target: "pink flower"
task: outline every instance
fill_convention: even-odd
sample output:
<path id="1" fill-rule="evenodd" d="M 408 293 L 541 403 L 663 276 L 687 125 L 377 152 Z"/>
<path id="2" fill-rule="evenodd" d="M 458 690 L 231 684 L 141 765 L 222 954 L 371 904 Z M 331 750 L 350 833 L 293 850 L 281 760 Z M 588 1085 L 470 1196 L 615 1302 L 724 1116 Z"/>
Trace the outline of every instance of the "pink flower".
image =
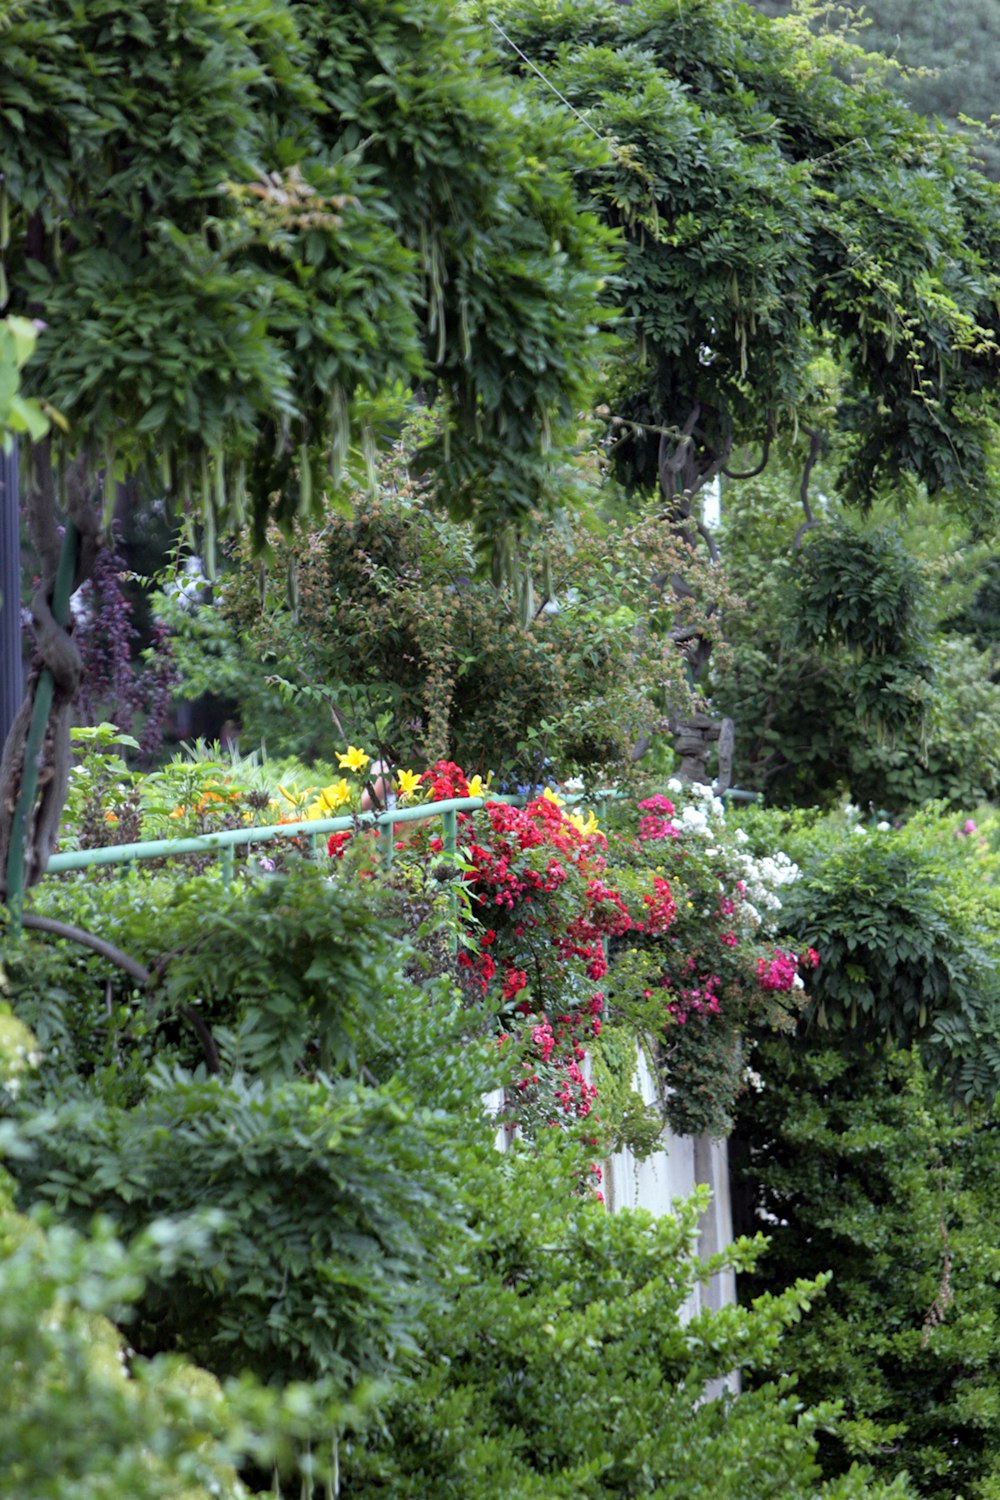
<path id="1" fill-rule="evenodd" d="M 765 991 L 780 992 L 791 990 L 797 974 L 798 962 L 796 956 L 780 949 L 775 949 L 771 959 L 759 958 L 757 962 L 757 973 L 759 982 Z"/>
<path id="2" fill-rule="evenodd" d="M 661 794 L 656 794 L 638 803 L 640 810 L 671 816 L 675 810 L 674 805 L 668 798 Z"/>

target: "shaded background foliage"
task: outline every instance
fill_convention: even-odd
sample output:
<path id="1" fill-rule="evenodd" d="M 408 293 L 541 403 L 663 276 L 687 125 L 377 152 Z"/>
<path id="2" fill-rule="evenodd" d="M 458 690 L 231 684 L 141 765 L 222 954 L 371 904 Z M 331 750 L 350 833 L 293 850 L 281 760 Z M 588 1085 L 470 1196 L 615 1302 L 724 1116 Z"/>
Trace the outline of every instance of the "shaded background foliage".
<path id="1" fill-rule="evenodd" d="M 858 40 L 866 49 L 886 55 L 899 65 L 899 71 L 888 70 L 885 80 L 922 115 L 941 117 L 953 129 L 962 129 L 963 116 L 982 125 L 992 125 L 990 132 L 973 131 L 970 145 L 990 177 L 1000 178 L 1000 148 L 997 141 L 995 72 L 992 61 L 1000 36 L 1000 7 L 995 0 L 930 0 L 916 7 L 903 0 L 866 0 L 864 6 L 849 3 L 838 6 L 837 19 L 848 15 L 859 27 Z M 750 0 L 755 7 L 770 16 L 786 16 L 792 8 L 789 0 Z"/>

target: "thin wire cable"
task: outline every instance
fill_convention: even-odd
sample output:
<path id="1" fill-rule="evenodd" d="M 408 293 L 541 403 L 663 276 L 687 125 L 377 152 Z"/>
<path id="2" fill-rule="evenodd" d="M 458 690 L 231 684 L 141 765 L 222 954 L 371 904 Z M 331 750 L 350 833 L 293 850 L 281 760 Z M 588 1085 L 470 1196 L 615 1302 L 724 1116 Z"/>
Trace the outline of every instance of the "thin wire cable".
<path id="1" fill-rule="evenodd" d="M 525 63 L 587 129 L 605 144 L 609 144 L 608 138 L 595 128 L 576 107 L 572 104 L 511 39 L 493 17 L 487 17 L 489 23 Z"/>

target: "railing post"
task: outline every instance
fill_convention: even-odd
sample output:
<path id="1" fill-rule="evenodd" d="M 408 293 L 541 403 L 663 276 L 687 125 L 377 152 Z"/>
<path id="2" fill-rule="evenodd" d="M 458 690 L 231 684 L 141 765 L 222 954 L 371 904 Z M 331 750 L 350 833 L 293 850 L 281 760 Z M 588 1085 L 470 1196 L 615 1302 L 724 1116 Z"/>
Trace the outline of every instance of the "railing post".
<path id="1" fill-rule="evenodd" d="M 442 816 L 444 853 L 454 855 L 457 851 L 457 813 L 455 809 L 447 809 Z M 452 945 L 453 951 L 457 952 L 459 946 L 457 917 L 458 911 L 458 900 L 457 893 L 452 885 L 449 900 L 453 926 Z"/>
<path id="2" fill-rule="evenodd" d="M 393 863 L 395 851 L 395 823 L 391 820 L 384 823 L 379 830 L 379 836 L 382 847 L 381 851 L 384 863 L 387 867 Z"/>

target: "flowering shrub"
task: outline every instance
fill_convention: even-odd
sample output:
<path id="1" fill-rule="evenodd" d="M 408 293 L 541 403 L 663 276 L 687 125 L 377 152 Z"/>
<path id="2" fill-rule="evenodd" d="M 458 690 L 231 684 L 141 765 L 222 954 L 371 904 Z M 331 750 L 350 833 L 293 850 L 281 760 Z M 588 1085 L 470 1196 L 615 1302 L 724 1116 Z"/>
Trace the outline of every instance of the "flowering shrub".
<path id="1" fill-rule="evenodd" d="M 679 1133 L 724 1132 L 730 1127 L 732 1106 L 743 1081 L 742 1036 L 748 1025 L 792 1026 L 805 984 L 800 974 L 819 962 L 813 949 L 800 960 L 780 938 L 781 890 L 795 882 L 799 870 L 783 853 L 757 859 L 748 852 L 746 834 L 728 831 L 721 802 L 707 788 L 671 781 L 667 789 L 629 808 L 609 848 L 609 875 L 622 893 L 653 878 L 654 892 L 669 893 L 669 920 L 657 920 L 649 894 L 642 897 L 652 918 L 617 935 L 610 952 L 609 995 L 615 1014 L 626 1018 L 639 1031 L 655 1039 L 667 1119 Z"/>
<path id="2" fill-rule="evenodd" d="M 607 969 L 601 938 L 630 922 L 616 895 L 602 880 L 606 841 L 600 832 L 582 832 L 551 796 L 542 795 L 521 808 L 490 801 L 480 812 L 460 815 L 460 837 L 470 865 L 466 880 L 471 912 L 480 926 L 473 927 L 457 959 L 467 988 L 491 1002 L 504 1027 L 503 1045 L 512 1042 L 519 1058 L 511 1080 L 517 1123 L 546 1126 L 586 1120 L 593 1112 L 596 1091 L 583 1070 L 587 1041 L 600 1033 L 604 996 L 597 986 Z"/>
<path id="3" fill-rule="evenodd" d="M 509 1123 L 531 1131 L 562 1125 L 585 1131 L 588 1148 L 623 1140 L 618 1120 L 603 1117 L 590 1058 L 607 1020 L 654 1043 L 667 1119 L 680 1133 L 725 1132 L 744 1071 L 740 1038 L 751 1024 L 793 1025 L 803 993 L 803 976 L 817 965 L 813 948 L 798 957 L 781 930 L 782 891 L 797 879 L 797 867 L 784 855 L 754 856 L 742 830 L 728 831 L 721 804 L 705 789 L 672 783 L 617 817 L 619 826 L 607 832 L 548 789 L 521 808 L 494 800 L 458 816 L 458 850 L 446 854 L 439 823 L 398 825 L 391 874 L 384 860 L 384 842 L 362 824 L 327 835 L 331 874 L 342 880 L 390 879 L 404 895 L 414 934 L 433 911 L 424 954 L 436 972 L 455 968 L 467 995 L 494 1013 L 508 1064 Z M 310 786 L 297 774 L 269 786 L 264 776 L 211 757 L 176 763 L 142 779 L 129 772 L 116 752 L 127 739 L 103 725 L 75 779 L 90 788 L 91 839 L 200 833 L 252 823 L 301 823 L 359 813 L 366 787 L 394 794 L 398 805 L 490 795 L 480 776 L 470 776 L 454 761 L 440 760 L 422 772 L 403 768 L 381 771 L 366 750 L 351 743 Z M 272 872 L 313 847 L 306 835 L 257 849 L 255 864 Z M 622 1104 L 637 1117 L 640 1140 L 649 1138 L 640 1103 L 626 1087 Z M 439 931 L 442 910 L 459 944 L 453 957 Z M 97 787 L 114 789 L 112 803 L 101 811 Z"/>

